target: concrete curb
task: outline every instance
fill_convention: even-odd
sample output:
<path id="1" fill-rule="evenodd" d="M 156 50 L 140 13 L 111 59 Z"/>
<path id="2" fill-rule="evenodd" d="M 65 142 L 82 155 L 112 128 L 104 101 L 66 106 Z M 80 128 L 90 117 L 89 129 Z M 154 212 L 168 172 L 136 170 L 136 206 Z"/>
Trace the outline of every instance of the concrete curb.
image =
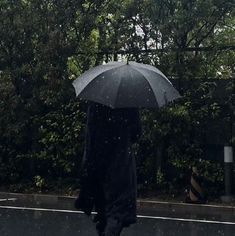
<path id="1" fill-rule="evenodd" d="M 137 204 L 138 212 L 145 214 L 159 216 L 157 215 L 166 216 L 177 216 L 194 218 L 195 217 L 199 218 L 212 219 L 235 222 L 235 206 L 214 205 L 200 204 L 192 204 L 172 202 L 159 201 L 142 199 L 138 199 Z M 75 209 L 73 204 L 76 197 L 70 196 L 49 195 L 43 194 L 26 194 L 16 193 L 0 192 L 0 199 L 6 199 L 5 205 L 9 205 L 11 203 L 7 199 L 12 199 L 16 198 L 19 202 L 23 202 L 29 205 L 32 203 L 40 204 L 40 205 L 48 207 L 52 206 L 52 208 L 56 207 L 70 209 Z M 4 202 L 0 202 L 1 205 Z"/>

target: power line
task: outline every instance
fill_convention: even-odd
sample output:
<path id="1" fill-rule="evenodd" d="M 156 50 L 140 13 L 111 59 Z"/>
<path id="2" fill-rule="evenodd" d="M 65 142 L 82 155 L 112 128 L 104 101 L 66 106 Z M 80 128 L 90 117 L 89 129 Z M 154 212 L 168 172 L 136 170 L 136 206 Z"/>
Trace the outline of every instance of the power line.
<path id="1" fill-rule="evenodd" d="M 201 52 L 220 51 L 235 51 L 235 45 L 216 45 L 218 46 L 199 47 L 195 47 L 175 48 L 167 48 L 147 49 L 130 49 L 116 50 L 118 51 L 112 50 L 104 50 L 93 53 L 95 54 L 103 55 L 118 54 L 122 55 L 131 54 L 152 54 L 160 52 Z M 88 52 L 81 51 L 77 52 L 78 56 L 79 54 L 81 55 L 88 54 L 86 53 Z"/>
<path id="2" fill-rule="evenodd" d="M 211 51 L 235 51 L 235 45 L 223 45 L 219 46 L 201 47 L 195 47 L 177 48 L 171 48 L 153 49 L 134 49 L 124 50 L 112 51 L 106 50 L 98 52 L 96 53 L 99 54 L 120 54 L 124 55 L 126 54 L 147 53 L 166 52 L 201 52 L 206 51 L 204 52 Z"/>

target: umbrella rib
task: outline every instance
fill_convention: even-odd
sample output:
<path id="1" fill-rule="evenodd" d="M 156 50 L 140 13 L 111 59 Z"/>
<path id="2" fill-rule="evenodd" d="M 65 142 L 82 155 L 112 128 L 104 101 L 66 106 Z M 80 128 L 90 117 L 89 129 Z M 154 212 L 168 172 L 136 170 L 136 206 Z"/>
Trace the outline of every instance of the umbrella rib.
<path id="1" fill-rule="evenodd" d="M 170 80 L 158 69 L 155 67 L 154 66 L 141 63 L 138 63 L 139 66 L 144 69 L 147 69 L 155 73 L 157 73 L 163 77 L 170 83 L 172 84 Z M 131 65 L 135 67 L 136 62 L 131 62 Z"/>
<path id="2" fill-rule="evenodd" d="M 157 107 L 159 107 L 157 98 L 155 94 L 153 89 L 152 88 L 150 83 L 146 77 L 147 84 L 148 83 L 151 90 L 154 95 L 154 96 L 156 103 Z M 137 69 L 139 68 L 135 68 L 134 65 L 132 69 L 138 72 L 139 73 L 145 78 L 145 76 L 142 72 Z"/>
<path id="3" fill-rule="evenodd" d="M 119 83 L 117 87 L 116 96 L 113 96 L 116 98 L 113 104 L 114 107 L 116 107 L 117 100 L 119 91 L 121 86 L 122 80 L 122 78 L 120 78 L 119 81 Z M 125 66 L 127 65 L 123 65 L 121 66 L 117 68 L 119 69 L 121 67 Z"/>
<path id="4" fill-rule="evenodd" d="M 94 79 L 93 78 L 92 76 L 91 79 L 87 80 L 89 81 L 87 82 L 82 85 L 82 90 L 81 88 L 79 92 L 78 89 L 78 85 L 80 85 L 84 82 L 83 81 L 79 81 L 79 80 L 83 80 L 83 78 L 87 76 L 91 71 L 91 70 L 95 68 L 93 68 L 85 72 L 84 73 L 84 74 L 80 76 L 75 80 L 72 83 L 75 89 L 76 95 L 79 96 L 80 92 L 81 94 L 83 90 L 86 89 L 87 86 L 92 83 L 95 79 L 96 78 L 100 76 L 101 76 L 108 71 L 113 69 L 118 68 L 118 65 L 112 65 L 112 67 L 110 68 L 105 68 L 101 73 L 96 75 Z"/>

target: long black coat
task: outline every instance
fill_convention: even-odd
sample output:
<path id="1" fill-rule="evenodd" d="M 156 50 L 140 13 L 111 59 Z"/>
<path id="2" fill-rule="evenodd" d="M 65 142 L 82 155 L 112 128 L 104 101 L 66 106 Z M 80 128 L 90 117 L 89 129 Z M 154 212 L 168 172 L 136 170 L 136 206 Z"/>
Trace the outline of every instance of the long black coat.
<path id="1" fill-rule="evenodd" d="M 90 103 L 87 114 L 86 142 L 84 156 L 84 166 L 79 197 L 76 203 L 76 207 L 83 210 L 89 216 L 93 208 L 98 212 L 98 220 L 102 219 L 106 222 L 110 217 L 121 222 L 122 227 L 128 226 L 136 221 L 136 171 L 135 158 L 132 157 L 130 149 L 132 143 L 136 142 L 141 131 L 138 109 L 113 109 L 94 103 Z"/>

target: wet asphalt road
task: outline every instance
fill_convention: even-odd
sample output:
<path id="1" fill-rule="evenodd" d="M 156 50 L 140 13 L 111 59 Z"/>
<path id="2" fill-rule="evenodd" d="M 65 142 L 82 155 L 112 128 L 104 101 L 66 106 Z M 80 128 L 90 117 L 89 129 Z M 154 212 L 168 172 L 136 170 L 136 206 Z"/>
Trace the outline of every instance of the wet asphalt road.
<path id="1" fill-rule="evenodd" d="M 94 225 L 88 217 L 78 212 L 66 210 L 60 211 L 54 211 L 49 209 L 31 208 L 16 208 L 4 206 L 0 206 L 0 236 L 66 236 L 73 236 L 77 235 L 86 236 L 95 236 L 96 234 Z M 230 236 L 234 235 L 235 229 L 235 223 L 231 222 L 208 221 L 198 220 L 200 221 L 189 220 L 181 218 L 176 218 L 152 217 L 140 216 L 136 224 L 124 230 L 121 236 L 211 236 L 218 236 L 216 235 Z"/>

